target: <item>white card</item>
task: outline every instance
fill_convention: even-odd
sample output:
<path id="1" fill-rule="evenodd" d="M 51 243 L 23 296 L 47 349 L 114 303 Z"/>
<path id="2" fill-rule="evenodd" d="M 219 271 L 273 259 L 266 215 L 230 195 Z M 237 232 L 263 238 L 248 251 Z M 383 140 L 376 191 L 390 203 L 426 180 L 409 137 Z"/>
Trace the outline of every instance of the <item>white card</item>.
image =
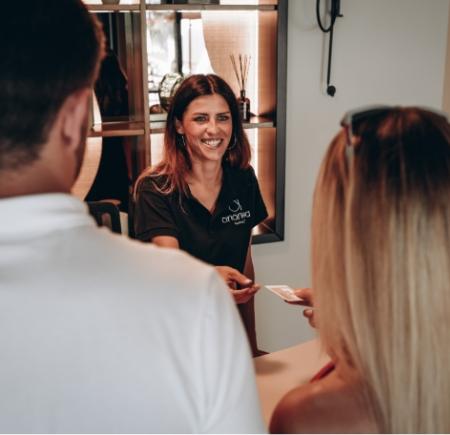
<path id="1" fill-rule="evenodd" d="M 280 297 L 284 300 L 288 302 L 299 302 L 304 300 L 295 295 L 294 290 L 290 287 L 286 285 L 266 285 L 265 287 L 272 292 Z"/>

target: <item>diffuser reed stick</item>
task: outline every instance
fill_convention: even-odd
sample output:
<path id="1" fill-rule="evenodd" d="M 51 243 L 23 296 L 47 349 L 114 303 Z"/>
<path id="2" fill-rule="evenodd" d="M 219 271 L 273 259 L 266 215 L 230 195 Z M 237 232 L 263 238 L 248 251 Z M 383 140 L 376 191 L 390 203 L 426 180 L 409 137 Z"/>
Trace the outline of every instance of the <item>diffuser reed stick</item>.
<path id="1" fill-rule="evenodd" d="M 231 54 L 230 57 L 233 68 L 240 91 L 240 97 L 236 100 L 238 100 L 239 108 L 241 115 L 242 120 L 249 121 L 250 117 L 250 100 L 246 96 L 246 88 L 248 76 L 249 69 L 251 60 L 251 56 L 239 54 L 236 61 L 235 55 Z"/>
<path id="2" fill-rule="evenodd" d="M 247 78 L 251 60 L 251 56 L 239 54 L 238 57 L 239 69 L 235 56 L 231 53 L 230 57 L 233 68 L 240 90 L 246 90 Z"/>

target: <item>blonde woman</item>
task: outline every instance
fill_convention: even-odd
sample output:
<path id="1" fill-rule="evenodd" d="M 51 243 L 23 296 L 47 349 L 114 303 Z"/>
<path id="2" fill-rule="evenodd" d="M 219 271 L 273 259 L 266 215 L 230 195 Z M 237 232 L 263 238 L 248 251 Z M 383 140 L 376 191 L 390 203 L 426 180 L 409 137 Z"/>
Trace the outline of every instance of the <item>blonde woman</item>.
<path id="1" fill-rule="evenodd" d="M 271 426 L 273 432 L 337 432 L 435 433 L 450 432 L 450 129 L 445 115 L 418 108 L 378 107 L 349 113 L 343 118 L 343 128 L 331 144 L 324 160 L 316 186 L 312 228 L 312 252 L 314 300 L 318 315 L 316 320 L 322 343 L 335 362 L 335 368 L 324 377 L 292 391 L 282 399 L 273 416 Z"/>

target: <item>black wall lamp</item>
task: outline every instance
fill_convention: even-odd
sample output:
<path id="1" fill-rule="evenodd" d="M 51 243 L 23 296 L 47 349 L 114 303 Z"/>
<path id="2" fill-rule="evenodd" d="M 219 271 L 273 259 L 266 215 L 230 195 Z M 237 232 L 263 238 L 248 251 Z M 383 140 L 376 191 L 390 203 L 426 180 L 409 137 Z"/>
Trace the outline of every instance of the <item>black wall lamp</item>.
<path id="1" fill-rule="evenodd" d="M 331 6 L 330 13 L 331 19 L 330 24 L 327 29 L 323 26 L 320 15 L 320 0 L 316 0 L 316 13 L 318 24 L 323 33 L 329 33 L 328 55 L 327 78 L 327 87 L 326 91 L 329 96 L 334 97 L 336 91 L 336 87 L 330 84 L 331 72 L 332 53 L 333 41 L 333 35 L 335 22 L 337 17 L 344 17 L 340 12 L 340 0 L 331 0 Z"/>

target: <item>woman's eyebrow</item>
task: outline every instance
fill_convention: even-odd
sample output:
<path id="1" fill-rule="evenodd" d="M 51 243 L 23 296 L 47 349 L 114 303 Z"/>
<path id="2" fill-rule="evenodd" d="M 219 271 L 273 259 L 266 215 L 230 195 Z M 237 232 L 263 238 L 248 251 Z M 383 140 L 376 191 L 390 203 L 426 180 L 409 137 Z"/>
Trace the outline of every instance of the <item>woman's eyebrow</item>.
<path id="1" fill-rule="evenodd" d="M 193 112 L 192 115 L 193 116 L 202 115 L 207 116 L 211 115 L 209 113 L 205 112 Z M 226 112 L 221 112 L 214 114 L 216 115 L 220 115 L 231 114 L 231 112 L 229 111 L 224 111 Z"/>

